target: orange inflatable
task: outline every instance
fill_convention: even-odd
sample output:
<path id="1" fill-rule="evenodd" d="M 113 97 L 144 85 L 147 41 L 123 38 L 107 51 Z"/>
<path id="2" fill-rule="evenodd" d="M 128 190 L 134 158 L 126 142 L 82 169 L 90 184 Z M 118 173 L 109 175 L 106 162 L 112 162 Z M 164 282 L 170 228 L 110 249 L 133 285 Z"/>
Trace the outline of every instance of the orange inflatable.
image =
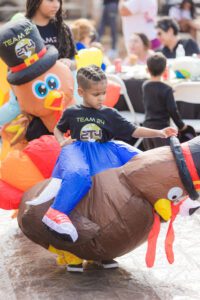
<path id="1" fill-rule="evenodd" d="M 45 126 L 47 131 L 52 132 L 64 108 L 73 102 L 73 76 L 68 66 L 58 61 L 58 51 L 53 45 L 45 46 L 44 42 L 42 39 L 36 26 L 27 19 L 23 18 L 16 21 L 10 21 L 1 27 L 0 38 L 0 56 L 9 69 L 7 79 L 11 86 L 17 99 L 22 112 L 35 117 L 39 117 L 42 122 L 41 126 Z"/>
<path id="2" fill-rule="evenodd" d="M 5 103 L 8 101 L 9 97 L 10 86 L 7 80 L 7 76 L 8 68 L 6 64 L 0 58 L 0 71 L 1 75 L 0 86 L 0 107 Z"/>
<path id="3" fill-rule="evenodd" d="M 51 134 L 64 108 L 73 103 L 73 76 L 68 66 L 58 61 L 58 52 L 56 48 L 52 46 L 45 46 L 35 25 L 25 18 L 7 23 L 1 27 L 0 36 L 0 56 L 9 69 L 7 78 L 17 98 L 22 114 L 16 118 L 10 123 L 5 125 L 2 131 L 2 135 L 3 141 L 0 156 L 0 208 L 9 209 L 14 209 L 18 207 L 24 192 L 32 186 L 50 176 L 60 150 L 60 148 L 53 136 L 42 136 L 45 134 Z M 33 140 L 29 144 L 25 139 L 28 129 L 34 120 L 39 120 L 39 129 L 33 126 Z M 40 132 L 41 139 L 33 141 L 37 137 L 38 131 Z"/>
<path id="4" fill-rule="evenodd" d="M 33 186 L 37 183 L 45 179 L 50 177 L 54 166 L 58 156 L 60 152 L 60 147 L 54 137 L 46 135 L 38 139 L 31 141 L 22 151 L 16 150 L 11 151 L 1 163 L 0 176 L 0 208 L 9 210 L 18 208 L 19 204 L 20 204 L 23 193 Z"/>
<path id="5" fill-rule="evenodd" d="M 2 161 L 1 170 L 3 180 L 9 184 L 23 191 L 25 191 L 34 185 L 38 182 L 43 180 L 44 178 L 37 168 L 27 155 L 23 153 L 23 151 L 16 150 L 8 154 L 8 155 L 5 160 Z"/>
<path id="6" fill-rule="evenodd" d="M 109 107 L 114 107 L 117 102 L 118 102 L 120 94 L 121 87 L 117 84 L 109 80 L 107 86 L 106 94 L 106 98 L 104 102 L 104 106 L 105 105 Z"/>
<path id="7" fill-rule="evenodd" d="M 22 111 L 32 115 L 40 118 L 48 130 L 52 132 L 64 108 L 74 102 L 73 97 L 73 79 L 72 74 L 69 68 L 61 62 L 57 61 L 53 66 L 44 73 L 33 80 L 24 84 L 18 85 L 13 85 L 13 90 L 19 102 Z"/>

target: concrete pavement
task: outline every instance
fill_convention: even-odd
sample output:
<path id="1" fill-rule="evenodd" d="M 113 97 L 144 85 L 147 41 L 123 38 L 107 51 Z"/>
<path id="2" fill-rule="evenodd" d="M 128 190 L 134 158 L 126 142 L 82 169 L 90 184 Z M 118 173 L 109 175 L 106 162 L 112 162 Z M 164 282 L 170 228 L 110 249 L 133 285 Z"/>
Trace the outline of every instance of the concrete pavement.
<path id="1" fill-rule="evenodd" d="M 17 225 L 16 220 L 11 220 L 9 216 L 12 213 L 0 210 L 0 292 L 0 299 L 13 300 L 39 300 L 48 299 L 65 300 L 128 300 L 132 299 L 139 300 L 155 300 L 159 299 L 164 300 L 196 300 L 200 299 L 200 217 L 200 213 L 186 218 L 179 217 L 174 226 L 176 236 L 174 248 L 175 258 L 175 263 L 170 266 L 166 260 L 164 249 L 164 239 L 167 229 L 166 225 L 162 226 L 162 230 L 158 242 L 158 248 L 155 266 L 149 270 L 145 265 L 145 258 L 146 244 L 129 254 L 117 259 L 120 267 L 115 270 L 103 270 L 94 267 L 87 270 L 82 274 L 77 274 L 67 273 L 64 267 L 58 266 L 56 264 L 54 255 L 50 253 L 28 240 L 21 232 Z"/>

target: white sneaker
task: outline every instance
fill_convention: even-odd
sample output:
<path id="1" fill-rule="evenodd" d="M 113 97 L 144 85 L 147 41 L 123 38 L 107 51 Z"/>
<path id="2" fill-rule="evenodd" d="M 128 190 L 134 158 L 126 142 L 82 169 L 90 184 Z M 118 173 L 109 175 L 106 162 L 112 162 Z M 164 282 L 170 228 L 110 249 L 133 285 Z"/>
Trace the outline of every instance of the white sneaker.
<path id="1" fill-rule="evenodd" d="M 104 269 L 109 269 L 118 268 L 119 266 L 117 261 L 113 260 L 104 260 L 100 262 L 102 263 L 101 264 Z"/>
<path id="2" fill-rule="evenodd" d="M 75 265 L 71 264 L 68 264 L 67 267 L 66 266 L 68 272 L 83 272 L 84 271 L 83 266 L 82 264 Z"/>

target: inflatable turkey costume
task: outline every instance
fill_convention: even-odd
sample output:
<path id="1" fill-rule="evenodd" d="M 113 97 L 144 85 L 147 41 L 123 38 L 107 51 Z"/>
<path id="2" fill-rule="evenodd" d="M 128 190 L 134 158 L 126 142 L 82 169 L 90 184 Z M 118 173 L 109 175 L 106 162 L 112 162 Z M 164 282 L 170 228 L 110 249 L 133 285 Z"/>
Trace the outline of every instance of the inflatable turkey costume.
<path id="1" fill-rule="evenodd" d="M 0 56 L 9 68 L 8 77 L 8 81 L 11 85 L 23 114 L 19 116 L 13 121 L 4 126 L 2 132 L 2 144 L 0 156 L 1 160 L 0 165 L 0 208 L 9 209 L 17 208 L 19 204 L 23 192 L 38 182 L 50 176 L 52 170 L 59 152 L 59 146 L 56 145 L 57 150 L 51 155 L 51 139 L 46 138 L 44 148 L 40 153 L 38 159 L 32 158 L 39 155 L 37 153 L 38 146 L 31 148 L 31 154 L 26 152 L 23 148 L 27 147 L 27 140 L 33 140 L 45 134 L 51 134 L 56 124 L 62 113 L 63 109 L 73 102 L 73 77 L 69 68 L 65 65 L 57 60 L 58 56 L 58 52 L 56 48 L 52 46 L 45 46 L 35 25 L 25 18 L 16 21 L 12 21 L 7 23 L 1 27 L 0 36 Z M 41 162 L 46 160 L 50 162 L 51 167 L 45 170 L 41 166 Z"/>
<path id="2" fill-rule="evenodd" d="M 80 264 L 81 259 L 94 260 L 108 260 L 122 255 L 136 248 L 148 239 L 148 247 L 146 260 L 149 267 L 153 265 L 155 257 L 156 242 L 160 227 L 160 219 L 167 221 L 171 219 L 166 239 L 166 254 L 169 262 L 172 263 L 174 259 L 172 246 L 173 238 L 173 222 L 179 211 L 187 210 L 188 215 L 200 207 L 200 202 L 191 200 L 197 199 L 200 188 L 200 136 L 186 143 L 181 145 L 176 138 L 171 138 L 171 148 L 167 146 L 151 150 L 138 154 L 122 167 L 105 171 L 93 177 L 93 185 L 89 192 L 82 200 L 71 214 L 70 217 L 78 232 L 79 238 L 76 243 L 69 243 L 54 236 L 45 226 L 42 221 L 43 216 L 51 204 L 52 200 L 37 206 L 29 206 L 25 202 L 34 198 L 40 194 L 47 185 L 48 181 L 38 184 L 25 194 L 19 209 L 18 222 L 21 229 L 28 238 L 45 248 L 67 258 L 65 263 L 69 263 L 72 256 L 68 252 L 73 253 Z M 70 258 L 68 262 L 68 253 Z"/>
<path id="3" fill-rule="evenodd" d="M 0 55 L 2 59 L 9 67 L 8 77 L 8 81 L 11 85 L 18 100 L 21 110 L 22 111 L 33 116 L 39 117 L 48 131 L 52 132 L 61 112 L 66 106 L 72 102 L 73 94 L 73 81 L 71 72 L 67 66 L 57 60 L 58 58 L 58 50 L 53 46 L 47 46 L 46 48 L 37 28 L 36 25 L 32 24 L 29 20 L 23 18 L 17 21 L 11 21 L 2 26 L 0 36 Z"/>

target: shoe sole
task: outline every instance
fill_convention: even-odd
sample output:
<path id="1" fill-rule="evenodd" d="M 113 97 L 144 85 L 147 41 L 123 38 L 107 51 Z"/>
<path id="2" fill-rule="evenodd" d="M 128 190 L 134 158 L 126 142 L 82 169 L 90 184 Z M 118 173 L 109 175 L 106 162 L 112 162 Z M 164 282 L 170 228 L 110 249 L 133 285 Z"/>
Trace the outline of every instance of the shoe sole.
<path id="1" fill-rule="evenodd" d="M 107 264 L 102 264 L 102 267 L 105 269 L 112 269 L 117 268 L 120 266 L 116 263 L 112 263 L 114 264 L 105 265 Z"/>
<path id="2" fill-rule="evenodd" d="M 72 267 L 67 267 L 67 271 L 70 272 L 77 272 L 82 273 L 84 271 L 83 268 L 73 268 L 75 267 L 71 268 Z"/>

